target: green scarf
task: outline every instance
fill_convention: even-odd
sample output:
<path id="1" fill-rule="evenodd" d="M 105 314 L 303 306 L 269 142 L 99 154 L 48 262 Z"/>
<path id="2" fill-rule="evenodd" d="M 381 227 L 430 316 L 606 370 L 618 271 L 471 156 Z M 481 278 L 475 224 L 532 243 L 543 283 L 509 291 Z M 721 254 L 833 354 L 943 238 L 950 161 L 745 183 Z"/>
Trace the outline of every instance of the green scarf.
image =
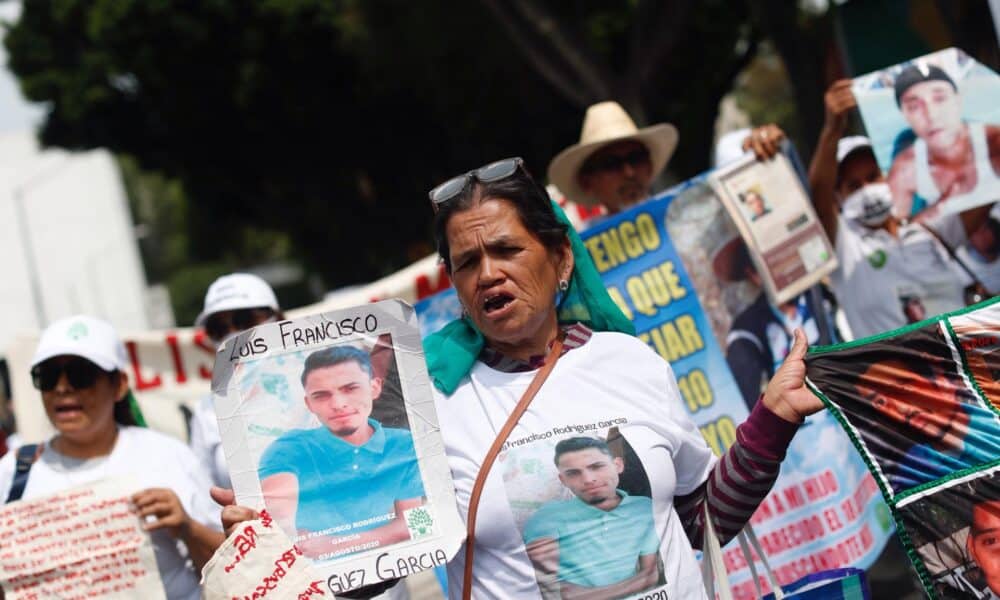
<path id="1" fill-rule="evenodd" d="M 615 331 L 635 336 L 635 326 L 621 311 L 608 294 L 601 278 L 578 234 L 561 208 L 553 201 L 553 206 L 557 219 L 568 227 L 568 234 L 574 259 L 574 268 L 567 291 L 563 293 L 556 309 L 559 323 L 582 323 L 594 331 Z M 453 321 L 437 332 L 426 337 L 423 344 L 429 373 L 436 388 L 445 394 L 452 394 L 462 379 L 470 372 L 485 344 L 484 338 L 468 316 Z"/>

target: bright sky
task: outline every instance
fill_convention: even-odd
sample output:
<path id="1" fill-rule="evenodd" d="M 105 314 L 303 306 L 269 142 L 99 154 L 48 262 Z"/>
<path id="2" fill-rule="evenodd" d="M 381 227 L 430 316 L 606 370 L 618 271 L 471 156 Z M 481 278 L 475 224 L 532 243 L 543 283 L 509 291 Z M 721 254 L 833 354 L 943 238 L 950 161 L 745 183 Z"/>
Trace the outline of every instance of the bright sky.
<path id="1" fill-rule="evenodd" d="M 9 133 L 33 129 L 40 124 L 44 116 L 44 108 L 40 105 L 27 103 L 22 94 L 15 78 L 6 68 L 7 60 L 7 52 L 0 42 L 0 133 Z M 19 17 L 21 10 L 21 0 L 0 0 L 0 22 L 14 22 Z M 1 42 L 6 29 L 0 25 L 0 40 Z"/>

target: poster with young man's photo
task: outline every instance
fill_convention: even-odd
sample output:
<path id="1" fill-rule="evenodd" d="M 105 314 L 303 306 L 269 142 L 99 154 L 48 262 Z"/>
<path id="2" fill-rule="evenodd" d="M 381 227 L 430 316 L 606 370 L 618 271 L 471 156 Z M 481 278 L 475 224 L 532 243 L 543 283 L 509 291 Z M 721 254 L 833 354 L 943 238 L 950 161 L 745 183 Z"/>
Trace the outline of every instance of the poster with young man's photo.
<path id="1" fill-rule="evenodd" d="M 996 600 L 1000 599 L 1000 468 L 994 468 L 990 472 L 952 482 L 932 492 L 914 497 L 899 510 L 911 543 L 921 561 L 935 593 L 942 599 L 974 598 Z"/>
<path id="2" fill-rule="evenodd" d="M 1000 586 L 1000 491 L 995 475 L 1000 469 L 1000 412 L 996 390 L 998 328 L 1000 298 L 874 337 L 835 346 L 812 349 L 807 357 L 807 384 L 821 398 L 843 426 L 868 465 L 894 515 L 900 536 L 931 599 L 972 598 L 995 598 Z"/>
<path id="3" fill-rule="evenodd" d="M 1000 199 L 1000 101 L 1000 76 L 958 49 L 949 48 L 855 78 L 852 88 L 878 163 L 887 177 L 892 194 L 895 215 L 901 218 L 911 218 L 923 213 L 921 220 L 937 214 L 956 213 Z"/>
<path id="4" fill-rule="evenodd" d="M 783 152 L 766 161 L 761 161 L 751 154 L 711 172 L 709 178 L 716 195 L 722 202 L 740 234 L 766 293 L 773 304 L 781 304 L 798 296 L 837 268 L 837 259 L 815 212 L 808 194 L 791 161 Z"/>
<path id="5" fill-rule="evenodd" d="M 327 577 L 331 592 L 338 593 L 383 579 L 402 559 L 409 572 L 442 564 L 456 551 L 462 530 L 454 502 L 453 489 L 438 432 L 431 392 L 413 309 L 397 300 L 263 325 L 225 341 L 217 354 L 213 385 L 222 438 L 238 503 L 265 511 L 307 558 Z"/>

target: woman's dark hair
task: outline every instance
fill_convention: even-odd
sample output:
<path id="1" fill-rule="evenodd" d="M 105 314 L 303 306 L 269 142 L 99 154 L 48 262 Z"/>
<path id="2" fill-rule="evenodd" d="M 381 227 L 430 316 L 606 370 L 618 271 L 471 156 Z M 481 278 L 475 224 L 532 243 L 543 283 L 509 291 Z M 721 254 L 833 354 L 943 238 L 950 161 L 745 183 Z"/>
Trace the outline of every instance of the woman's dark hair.
<path id="1" fill-rule="evenodd" d="M 434 232 L 437 250 L 445 265 L 448 272 L 451 273 L 450 248 L 446 233 L 448 222 L 455 213 L 470 208 L 474 205 L 488 199 L 503 199 L 513 203 L 522 224 L 530 232 L 549 250 L 556 250 L 566 243 L 568 227 L 557 219 L 552 207 L 550 198 L 543 188 L 526 173 L 522 167 L 510 176 L 494 182 L 483 183 L 470 178 L 469 182 L 459 195 L 441 204 L 434 220 Z"/>
<path id="2" fill-rule="evenodd" d="M 139 425 L 132 411 L 132 394 L 131 390 L 127 390 L 124 396 L 114 404 L 113 413 L 113 420 L 120 425 L 127 426 L 137 426 Z M 122 376 L 120 371 L 114 371 L 105 373 L 115 382 Z"/>

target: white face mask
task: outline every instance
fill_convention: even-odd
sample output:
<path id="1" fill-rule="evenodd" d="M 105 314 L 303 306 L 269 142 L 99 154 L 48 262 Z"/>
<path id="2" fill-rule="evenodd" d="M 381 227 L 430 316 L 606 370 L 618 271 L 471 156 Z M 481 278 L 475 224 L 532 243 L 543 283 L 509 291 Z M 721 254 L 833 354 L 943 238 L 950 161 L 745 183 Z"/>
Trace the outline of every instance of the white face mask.
<path id="1" fill-rule="evenodd" d="M 855 191 L 846 198 L 842 206 L 842 213 L 844 218 L 855 221 L 867 227 L 876 228 L 885 223 L 891 215 L 893 206 L 891 192 L 888 183 L 883 182 L 869 184 Z"/>

